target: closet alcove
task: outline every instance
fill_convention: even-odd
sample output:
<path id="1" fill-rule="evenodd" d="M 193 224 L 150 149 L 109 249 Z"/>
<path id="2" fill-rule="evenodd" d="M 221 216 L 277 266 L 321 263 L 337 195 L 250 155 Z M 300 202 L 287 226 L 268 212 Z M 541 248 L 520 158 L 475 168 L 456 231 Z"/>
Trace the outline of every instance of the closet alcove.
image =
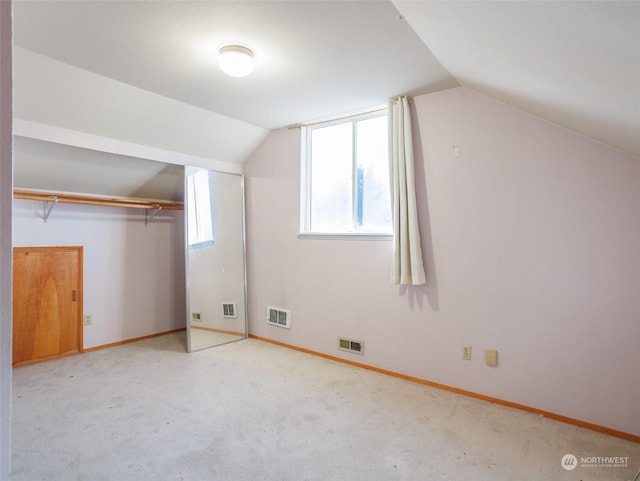
<path id="1" fill-rule="evenodd" d="M 85 349 L 90 349 L 186 328 L 185 350 L 194 351 L 246 337 L 244 242 L 244 197 L 242 176 L 143 158 L 118 154 L 26 137 L 15 136 L 15 157 L 14 198 L 22 202 L 13 214 L 24 217 L 18 221 L 18 241 L 17 245 L 56 245 L 48 235 L 66 223 L 67 231 L 88 231 L 104 218 L 106 224 L 120 218 L 123 241 L 134 243 L 128 247 L 102 243 L 103 253 L 116 256 L 125 249 L 133 253 L 159 252 L 146 265 L 136 261 L 136 254 L 109 260 L 120 269 L 127 285 L 105 284 L 92 296 L 99 300 L 86 306 L 84 312 L 93 314 L 94 326 L 84 324 Z M 195 170 L 205 172 L 209 182 L 210 221 L 215 235 L 210 242 L 189 244 L 188 234 L 191 224 L 187 210 L 191 205 L 185 195 L 189 174 Z M 20 231 L 27 215 L 32 232 L 46 232 L 47 236 L 30 235 L 27 241 Z M 95 249 L 85 249 L 85 271 L 92 273 Z M 111 299 L 123 299 L 117 311 L 102 314 L 100 306 L 111 305 Z M 153 240 L 154 245 L 141 245 L 140 235 Z M 82 240 L 75 242 L 72 235 L 67 235 L 67 244 L 82 245 Z M 90 293 L 98 288 L 90 285 L 84 290 Z M 129 277 L 142 278 L 141 282 L 133 282 Z M 82 204 L 63 208 L 63 204 Z M 86 232 L 77 239 L 87 238 Z M 200 318 L 194 321 L 194 311 Z M 149 270 L 146 276 L 140 270 Z"/>

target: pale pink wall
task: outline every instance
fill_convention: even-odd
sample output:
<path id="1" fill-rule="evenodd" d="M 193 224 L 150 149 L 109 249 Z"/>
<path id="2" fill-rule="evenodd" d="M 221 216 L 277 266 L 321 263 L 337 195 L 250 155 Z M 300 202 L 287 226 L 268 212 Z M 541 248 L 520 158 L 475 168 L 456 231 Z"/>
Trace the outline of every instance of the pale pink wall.
<path id="1" fill-rule="evenodd" d="M 84 246 L 84 312 L 92 314 L 93 325 L 84 327 L 84 347 L 88 348 L 186 327 L 184 275 L 183 211 L 161 211 L 148 225 L 144 225 L 145 210 L 83 205 L 56 204 L 46 224 L 42 219 L 42 202 L 15 200 L 13 218 L 14 227 L 13 240 L 15 246 Z"/>
<path id="2" fill-rule="evenodd" d="M 405 288 L 389 284 L 390 241 L 298 240 L 300 131 L 283 129 L 274 131 L 246 164 L 248 235 L 248 268 L 251 333 L 313 350 L 453 386 L 640 435 L 640 388 L 635 371 L 640 362 L 640 311 L 637 300 L 640 289 L 640 159 L 598 143 L 463 87 L 415 98 L 416 171 L 424 254 L 429 281 L 426 286 Z M 265 324 L 265 309 L 270 304 L 292 310 L 292 328 L 287 330 Z M 364 357 L 336 350 L 337 335 L 366 341 Z M 499 351 L 499 367 L 484 366 L 483 350 L 489 346 Z M 461 360 L 461 345 L 473 345 L 473 361 Z M 450 154 L 453 145 L 461 150 L 458 158 Z"/>

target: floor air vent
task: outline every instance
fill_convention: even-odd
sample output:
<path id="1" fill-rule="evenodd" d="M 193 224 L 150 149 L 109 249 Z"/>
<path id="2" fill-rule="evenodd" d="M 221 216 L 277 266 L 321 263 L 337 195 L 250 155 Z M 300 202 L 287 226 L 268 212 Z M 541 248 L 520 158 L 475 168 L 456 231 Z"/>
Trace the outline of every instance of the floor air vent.
<path id="1" fill-rule="evenodd" d="M 338 341 L 338 349 L 346 351 L 363 355 L 364 353 L 364 342 L 345 338 L 340 338 L 339 336 Z"/>
<path id="2" fill-rule="evenodd" d="M 291 311 L 269 306 L 267 309 L 267 323 L 281 327 L 290 328 L 291 320 Z"/>
<path id="3" fill-rule="evenodd" d="M 224 302 L 226 303 L 222 303 L 222 305 L 223 317 L 228 318 L 236 318 L 237 316 L 236 307 L 236 303 L 230 302 Z"/>

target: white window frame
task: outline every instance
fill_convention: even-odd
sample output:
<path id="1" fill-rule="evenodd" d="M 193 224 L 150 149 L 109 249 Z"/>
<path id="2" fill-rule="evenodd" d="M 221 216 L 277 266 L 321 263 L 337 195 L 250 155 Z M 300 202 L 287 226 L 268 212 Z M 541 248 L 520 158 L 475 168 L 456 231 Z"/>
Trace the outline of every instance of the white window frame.
<path id="1" fill-rule="evenodd" d="M 349 122 L 353 123 L 372 118 L 384 116 L 389 117 L 389 110 L 387 105 L 348 115 L 344 115 L 336 118 L 323 120 L 301 125 L 301 143 L 300 208 L 300 225 L 299 238 L 346 240 L 392 240 L 394 234 L 390 233 L 355 232 L 335 233 L 315 232 L 311 231 L 311 145 L 310 139 L 311 130 Z M 352 218 L 355 218 L 357 206 L 354 201 Z M 353 170 L 357 168 L 354 161 L 352 163 Z M 354 189 L 356 183 L 354 179 Z"/>

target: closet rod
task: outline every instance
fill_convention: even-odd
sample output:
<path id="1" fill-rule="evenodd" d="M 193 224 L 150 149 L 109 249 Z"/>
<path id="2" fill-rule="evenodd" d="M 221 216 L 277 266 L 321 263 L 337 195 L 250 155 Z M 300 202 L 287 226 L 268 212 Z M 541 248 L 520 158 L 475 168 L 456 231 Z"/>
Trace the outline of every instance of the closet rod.
<path id="1" fill-rule="evenodd" d="M 78 204 L 108 206 L 134 208 L 172 210 L 184 210 L 184 206 L 180 203 L 162 202 L 154 200 L 147 200 L 127 198 L 106 197 L 76 194 L 38 191 L 18 189 L 14 189 L 14 198 L 19 199 L 46 201 L 52 201 L 52 198 L 56 198 L 57 202 Z"/>

